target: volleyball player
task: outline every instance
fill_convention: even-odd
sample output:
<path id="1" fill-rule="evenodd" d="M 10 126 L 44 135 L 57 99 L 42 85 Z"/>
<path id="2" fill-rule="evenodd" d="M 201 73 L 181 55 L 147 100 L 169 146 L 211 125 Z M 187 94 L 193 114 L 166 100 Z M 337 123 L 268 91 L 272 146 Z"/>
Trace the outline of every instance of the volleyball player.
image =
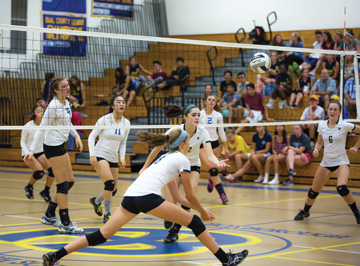
<path id="1" fill-rule="evenodd" d="M 34 199 L 33 191 L 34 189 L 34 184 L 44 176 L 44 169 L 48 169 L 48 175 L 44 189 L 38 194 L 47 202 L 51 201 L 50 193 L 49 191 L 52 184 L 54 180 L 54 175 L 50 163 L 44 154 L 43 149 L 43 143 L 44 139 L 41 139 L 39 143 L 35 148 L 34 155 L 29 161 L 24 158 L 27 153 L 28 153 L 36 131 L 36 129 L 23 129 L 21 133 L 21 139 L 20 143 L 22 150 L 22 157 L 27 166 L 34 172 L 29 181 L 28 185 L 24 188 L 26 195 L 28 199 Z M 24 126 L 38 126 L 40 125 L 44 110 L 42 106 L 37 105 L 32 108 L 31 114 L 31 120 Z"/>
<path id="2" fill-rule="evenodd" d="M 125 167 L 125 161 L 126 143 L 130 129 L 119 129 L 93 129 L 88 139 L 90 158 L 90 162 L 103 182 L 104 182 L 104 191 L 97 197 L 91 197 L 90 202 L 94 207 L 95 213 L 100 216 L 102 215 L 102 211 L 101 202 L 104 201 L 105 211 L 103 219 L 104 224 L 108 221 L 111 216 L 111 207 L 112 197 L 117 193 L 118 171 L 118 154 L 120 154 L 120 167 Z M 111 99 L 109 112 L 97 121 L 96 126 L 102 125 L 111 126 L 130 126 L 130 121 L 123 116 L 125 109 L 125 99 L 121 96 L 115 96 Z M 95 144 L 95 138 L 99 135 L 99 141 Z"/>
<path id="3" fill-rule="evenodd" d="M 164 134 L 168 134 L 175 129 L 181 129 L 187 131 L 190 137 L 190 145 L 186 156 L 190 161 L 191 169 L 190 176 L 194 194 L 197 188 L 200 176 L 200 168 L 201 164 L 199 156 L 200 149 L 200 145 L 203 144 L 204 151 L 210 163 L 214 164 L 217 167 L 224 167 L 228 166 L 225 162 L 228 160 L 219 161 L 217 157 L 213 153 L 210 142 L 211 142 L 209 133 L 203 126 L 199 125 L 200 121 L 200 110 L 196 105 L 190 104 L 182 108 L 176 105 L 167 105 L 163 107 L 163 109 L 166 118 L 174 118 L 182 115 L 185 122 L 184 124 L 178 125 L 171 128 Z M 168 243 L 175 242 L 178 238 L 178 233 L 181 227 L 181 224 L 174 224 L 165 220 L 164 224 L 166 229 L 170 229 L 168 236 L 163 240 Z M 165 144 L 161 145 L 157 145 L 150 153 L 140 173 L 145 170 L 165 146 Z M 175 202 L 174 201 L 168 190 L 166 190 L 166 200 Z M 188 207 L 183 205 L 184 210 L 191 211 Z M 177 180 L 178 186 L 180 186 L 180 176 Z"/>
<path id="4" fill-rule="evenodd" d="M 36 132 L 29 151 L 25 156 L 25 160 L 31 160 L 37 147 L 44 136 L 45 138 L 43 147 L 45 155 L 51 163 L 57 184 L 57 190 L 55 195 L 49 205 L 46 212 L 41 220 L 42 223 L 59 227 L 59 233 L 68 233 L 73 234 L 82 233 L 85 231 L 70 221 L 68 209 L 68 201 L 67 196 L 68 192 L 74 184 L 74 178 L 71 166 L 70 158 L 64 146 L 68 138 L 69 133 L 75 138 L 75 142 L 81 153 L 82 151 L 82 143 L 80 137 L 74 129 L 69 130 L 67 129 L 45 130 L 38 129 Z M 67 126 L 71 125 L 71 108 L 69 100 L 70 90 L 68 82 L 65 77 L 56 77 L 50 84 L 50 95 L 54 95 L 51 101 L 49 96 L 47 108 L 42 119 L 40 126 Z M 56 219 L 55 211 L 58 205 L 61 223 Z"/>
<path id="5" fill-rule="evenodd" d="M 161 196 L 161 191 L 167 183 L 170 191 L 176 201 L 188 207 L 197 210 L 204 221 L 211 221 L 216 217 L 209 211 L 202 207 L 193 192 L 190 161 L 184 155 L 188 154 L 188 150 L 190 147 L 190 137 L 186 131 L 177 128 L 168 133 L 168 135 L 139 131 L 136 135 L 140 140 L 147 143 L 151 146 L 159 147 L 163 148 L 168 143 L 170 151 L 159 158 L 153 164 L 143 171 L 131 186 L 125 192 L 123 201 L 107 223 L 100 229 L 77 239 L 56 252 L 50 252 L 43 255 L 43 265 L 52 266 L 63 257 L 71 253 L 86 247 L 103 244 L 121 228 L 133 219 L 141 212 L 149 214 L 159 218 L 175 222 L 186 226 L 192 230 L 194 234 L 200 241 L 204 245 L 215 255 L 224 266 L 238 265 L 245 259 L 248 254 L 247 250 L 234 254 L 226 253 L 221 249 L 207 230 L 201 219 L 197 215 L 193 215 L 172 203 L 164 200 Z M 180 195 L 176 181 L 180 173 L 186 195 L 186 198 Z"/>
<path id="6" fill-rule="evenodd" d="M 313 156 L 317 158 L 324 142 L 324 153 L 323 158 L 317 171 L 307 197 L 304 208 L 295 216 L 294 220 L 302 220 L 310 216 L 310 210 L 323 187 L 329 179 L 332 172 L 337 171 L 337 190 L 338 192 L 349 206 L 353 212 L 357 221 L 357 224 L 360 224 L 360 213 L 356 205 L 353 195 L 347 187 L 347 183 L 350 175 L 350 163 L 346 151 L 345 146 L 348 133 L 351 132 L 360 133 L 360 127 L 344 121 L 339 121 L 339 116 L 341 113 L 341 105 L 338 101 L 332 100 L 329 105 L 328 112 L 329 116 L 329 120 L 319 123 L 318 128 L 319 135 L 313 154 Z M 355 146 L 350 149 L 350 152 L 356 153 L 360 145 L 360 137 Z"/>
<path id="7" fill-rule="evenodd" d="M 227 159 L 230 154 L 227 146 L 225 133 L 222 125 L 223 123 L 223 118 L 220 107 L 216 103 L 216 97 L 211 94 L 204 97 L 204 104 L 205 108 L 200 112 L 200 124 L 218 124 L 218 127 L 210 127 L 206 128 L 210 136 L 211 146 L 214 154 L 218 159 L 220 156 L 220 146 L 218 141 L 219 137 L 217 133 L 217 128 L 221 139 L 224 146 L 224 152 Z M 229 201 L 222 185 L 221 180 L 218 174 L 218 170 L 216 166 L 208 161 L 207 157 L 203 148 L 203 144 L 200 147 L 200 156 L 201 162 L 205 163 L 209 170 L 208 184 L 207 189 L 210 194 L 215 187 L 224 205 Z"/>

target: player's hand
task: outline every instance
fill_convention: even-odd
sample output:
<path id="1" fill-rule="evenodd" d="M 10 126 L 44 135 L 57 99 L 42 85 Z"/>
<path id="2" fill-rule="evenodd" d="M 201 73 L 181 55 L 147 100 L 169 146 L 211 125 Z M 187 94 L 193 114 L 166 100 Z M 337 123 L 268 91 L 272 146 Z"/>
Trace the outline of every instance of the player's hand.
<path id="1" fill-rule="evenodd" d="M 83 150 L 83 145 L 81 139 L 79 135 L 76 135 L 75 140 L 75 142 L 78 149 L 79 147 L 80 154 Z"/>
<path id="2" fill-rule="evenodd" d="M 218 162 L 217 167 L 229 167 L 229 166 L 226 162 L 230 159 L 224 159 L 226 160 L 222 160 Z"/>
<path id="3" fill-rule="evenodd" d="M 91 156 L 90 158 L 90 162 L 91 166 L 95 169 L 97 168 L 97 164 L 98 162 L 96 156 Z"/>
<path id="4" fill-rule="evenodd" d="M 229 158 L 230 157 L 230 153 L 228 149 L 225 149 L 224 151 L 224 155 L 227 157 L 225 158 Z"/>
<path id="5" fill-rule="evenodd" d="M 211 221 L 216 218 L 215 215 L 212 214 L 209 210 L 205 209 L 204 208 L 204 212 L 201 215 L 201 219 L 204 221 Z"/>
<path id="6" fill-rule="evenodd" d="M 358 149 L 359 148 L 353 147 L 349 149 L 349 152 L 355 154 L 357 153 Z"/>
<path id="7" fill-rule="evenodd" d="M 126 164 L 127 163 L 123 160 L 120 160 L 120 168 L 125 168 Z"/>
<path id="8" fill-rule="evenodd" d="M 30 151 L 26 154 L 24 158 L 26 162 L 27 161 L 30 160 L 34 154 L 34 151 L 30 150 L 32 151 Z"/>
<path id="9" fill-rule="evenodd" d="M 319 151 L 315 148 L 313 152 L 313 156 L 316 157 L 320 156 L 319 155 Z"/>
<path id="10" fill-rule="evenodd" d="M 250 111 L 249 116 L 250 118 L 254 118 L 254 116 L 253 112 Z"/>

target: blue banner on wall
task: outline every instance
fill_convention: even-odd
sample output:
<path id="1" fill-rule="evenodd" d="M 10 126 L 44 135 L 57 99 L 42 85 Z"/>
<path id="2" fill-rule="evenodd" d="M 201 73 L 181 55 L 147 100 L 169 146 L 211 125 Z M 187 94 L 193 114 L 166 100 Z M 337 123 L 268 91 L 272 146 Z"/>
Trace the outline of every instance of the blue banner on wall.
<path id="1" fill-rule="evenodd" d="M 86 14 L 86 0 L 42 0 L 42 10 L 44 11 L 59 12 L 73 13 L 82 14 Z"/>
<path id="2" fill-rule="evenodd" d="M 133 0 L 92 0 L 92 16 L 101 16 L 119 18 L 133 18 L 133 12 L 134 8 L 133 4 Z"/>
<path id="3" fill-rule="evenodd" d="M 43 54 L 50 56 L 72 57 L 81 58 L 86 57 L 87 47 L 87 41 L 85 36 L 80 36 L 59 34 L 43 33 Z M 86 31 L 86 17 L 78 17 L 63 15 L 43 14 L 43 28 L 51 28 L 68 30 L 81 31 Z"/>

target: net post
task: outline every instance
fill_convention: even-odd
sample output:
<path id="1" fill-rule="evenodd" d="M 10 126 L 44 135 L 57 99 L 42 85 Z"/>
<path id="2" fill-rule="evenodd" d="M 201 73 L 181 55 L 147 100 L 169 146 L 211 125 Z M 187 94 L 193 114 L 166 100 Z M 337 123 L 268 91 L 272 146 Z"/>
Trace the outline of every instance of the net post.
<path id="1" fill-rule="evenodd" d="M 356 86 L 356 103 L 357 119 L 360 119 L 360 99 L 359 82 L 359 78 L 358 69 L 359 65 L 358 64 L 358 59 L 356 55 L 354 57 L 354 78 Z"/>
<path id="2" fill-rule="evenodd" d="M 341 120 L 339 121 L 343 120 L 344 106 L 344 72 L 344 68 L 345 64 L 344 63 L 344 59 L 345 55 L 343 54 L 341 55 L 340 56 L 340 82 L 339 80 L 340 89 L 339 87 L 340 93 L 340 102 L 342 106 L 341 114 L 339 119 Z"/>

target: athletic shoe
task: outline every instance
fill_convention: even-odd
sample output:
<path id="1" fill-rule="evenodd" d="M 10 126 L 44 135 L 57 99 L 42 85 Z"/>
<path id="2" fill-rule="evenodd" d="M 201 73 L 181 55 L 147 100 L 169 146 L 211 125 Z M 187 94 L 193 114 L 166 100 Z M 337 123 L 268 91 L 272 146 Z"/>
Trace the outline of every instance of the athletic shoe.
<path id="1" fill-rule="evenodd" d="M 283 185 L 286 186 L 293 185 L 294 183 L 292 180 L 288 179 L 287 181 L 283 182 Z"/>
<path id="2" fill-rule="evenodd" d="M 166 229 L 170 229 L 173 225 L 175 223 L 168 221 L 164 220 L 164 226 Z"/>
<path id="3" fill-rule="evenodd" d="M 288 176 L 292 175 L 296 175 L 296 172 L 292 169 L 290 169 L 288 173 Z"/>
<path id="4" fill-rule="evenodd" d="M 272 109 L 273 109 L 273 104 L 269 103 L 266 104 L 267 108 Z"/>
<path id="5" fill-rule="evenodd" d="M 45 213 L 41 219 L 40 218 L 41 223 L 48 225 L 50 225 L 56 227 L 60 227 L 61 223 L 57 218 L 56 216 L 51 217 L 47 217 Z"/>
<path id="6" fill-rule="evenodd" d="M 310 215 L 310 213 L 308 212 L 303 211 L 305 210 L 300 210 L 300 212 L 295 216 L 294 220 L 304 220 L 304 218 L 308 218 Z"/>
<path id="7" fill-rule="evenodd" d="M 44 198 L 44 199 L 46 202 L 50 202 L 51 200 L 50 194 L 49 191 L 46 191 L 44 190 L 40 192 L 39 195 Z"/>
<path id="8" fill-rule="evenodd" d="M 167 237 L 164 238 L 164 242 L 167 243 L 173 243 L 177 241 L 179 239 L 178 235 L 179 234 L 173 231 L 175 230 L 170 229 L 168 234 Z"/>
<path id="9" fill-rule="evenodd" d="M 241 252 L 232 254 L 231 252 L 227 253 L 228 258 L 228 262 L 224 263 L 221 264 L 224 266 L 232 266 L 237 265 L 244 261 L 245 259 L 248 255 L 248 249 L 247 251 L 246 249 Z"/>
<path id="10" fill-rule="evenodd" d="M 43 266 L 52 266 L 56 264 L 57 264 L 58 261 L 56 259 L 56 254 L 54 252 L 51 252 L 47 253 L 42 256 L 43 262 Z"/>
<path id="11" fill-rule="evenodd" d="M 233 180 L 233 183 L 241 183 L 242 181 L 242 177 L 241 176 L 236 178 Z"/>
<path id="12" fill-rule="evenodd" d="M 265 178 L 259 175 L 259 177 L 255 180 L 254 181 L 254 182 L 259 183 L 263 182 L 264 179 Z"/>
<path id="13" fill-rule="evenodd" d="M 274 178 L 273 180 L 272 178 L 272 180 L 267 183 L 271 185 L 279 184 L 279 180 Z"/>
<path id="14" fill-rule="evenodd" d="M 288 72 L 291 72 L 293 74 L 291 75 L 296 75 L 295 72 L 295 71 L 292 65 L 289 65 L 288 68 Z"/>
<path id="15" fill-rule="evenodd" d="M 295 62 L 293 62 L 292 65 L 294 72 L 295 75 L 298 76 L 299 76 L 301 69 L 300 71 L 299 65 Z"/>
<path id="16" fill-rule="evenodd" d="M 294 104 L 293 107 L 294 109 L 298 109 L 298 106 Z"/>
<path id="17" fill-rule="evenodd" d="M 24 189 L 26 193 L 26 197 L 29 199 L 34 199 L 33 190 L 34 189 L 33 186 L 29 187 L 30 186 L 26 186 Z"/>
<path id="18" fill-rule="evenodd" d="M 313 70 L 309 72 L 310 77 L 311 76 L 315 76 L 316 74 L 317 73 Z"/>
<path id="19" fill-rule="evenodd" d="M 357 221 L 357 224 L 360 224 L 360 211 L 356 211 L 355 213 L 354 211 L 354 215 Z"/>
<path id="20" fill-rule="evenodd" d="M 69 225 L 67 226 L 61 224 L 58 230 L 59 233 L 66 234 L 80 234 L 84 233 L 84 229 L 80 228 L 74 223 L 70 221 Z"/>
<path id="21" fill-rule="evenodd" d="M 103 213 L 101 203 L 98 205 L 95 203 L 96 197 L 91 197 L 89 200 L 92 205 L 93 205 L 95 213 L 99 216 L 102 216 Z"/>
<path id="22" fill-rule="evenodd" d="M 212 181 L 210 176 L 209 175 L 208 180 L 207 191 L 210 193 L 213 191 L 214 185 Z"/>
<path id="23" fill-rule="evenodd" d="M 230 174 L 225 177 L 223 177 L 224 180 L 230 182 L 230 183 L 234 183 L 234 177 Z"/>
<path id="24" fill-rule="evenodd" d="M 227 198 L 226 194 L 222 193 L 220 196 L 221 199 L 223 204 L 225 205 L 228 201 L 229 202 L 228 198 Z"/>
<path id="25" fill-rule="evenodd" d="M 111 217 L 111 213 L 109 212 L 110 213 L 106 213 L 103 218 L 103 223 L 106 223 Z"/>
<path id="26" fill-rule="evenodd" d="M 310 142 L 311 149 L 312 148 L 316 147 L 315 146 L 315 143 L 312 139 Z"/>

